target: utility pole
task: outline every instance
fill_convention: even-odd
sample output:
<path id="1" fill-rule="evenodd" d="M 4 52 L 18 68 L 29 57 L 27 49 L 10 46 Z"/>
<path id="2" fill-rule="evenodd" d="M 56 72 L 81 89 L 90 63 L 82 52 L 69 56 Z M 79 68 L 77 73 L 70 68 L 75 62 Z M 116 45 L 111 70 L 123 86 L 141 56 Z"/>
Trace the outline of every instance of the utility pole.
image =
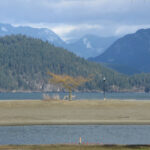
<path id="1" fill-rule="evenodd" d="M 107 78 L 103 77 L 103 85 L 104 83 L 103 88 L 104 96 L 104 100 L 106 100 L 105 95 L 105 83 L 106 79 Z"/>

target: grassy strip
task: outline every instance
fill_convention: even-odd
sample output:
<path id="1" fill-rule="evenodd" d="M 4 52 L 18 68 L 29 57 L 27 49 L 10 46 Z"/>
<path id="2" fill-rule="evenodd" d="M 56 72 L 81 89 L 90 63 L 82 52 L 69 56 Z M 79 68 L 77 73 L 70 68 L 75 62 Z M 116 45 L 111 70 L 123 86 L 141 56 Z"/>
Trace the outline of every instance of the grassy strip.
<path id="1" fill-rule="evenodd" d="M 0 146 L 0 150 L 150 150 L 150 145 L 128 145 L 124 146 L 116 145 L 102 145 L 104 146 L 100 145 L 24 145 L 20 146 L 22 145 L 17 146 L 11 145 L 7 145 L 9 146 Z"/>

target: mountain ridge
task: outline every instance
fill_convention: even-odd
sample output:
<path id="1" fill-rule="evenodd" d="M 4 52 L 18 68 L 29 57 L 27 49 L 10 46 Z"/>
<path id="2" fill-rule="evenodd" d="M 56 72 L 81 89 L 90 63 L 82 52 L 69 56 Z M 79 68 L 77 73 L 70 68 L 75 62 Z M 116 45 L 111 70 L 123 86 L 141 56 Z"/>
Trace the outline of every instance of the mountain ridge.
<path id="1" fill-rule="evenodd" d="M 9 24 L 1 24 L 0 22 L 0 36 L 4 36 L 13 34 L 15 35 L 20 34 L 25 35 L 30 37 L 42 39 L 44 41 L 49 41 L 50 43 L 55 45 L 56 46 L 60 46 L 64 44 L 65 43 L 57 34 L 50 30 L 46 28 L 34 28 L 27 26 L 18 26 L 16 27 Z"/>
<path id="2" fill-rule="evenodd" d="M 136 33 L 126 35 L 123 37 L 114 42 L 104 53 L 94 58 L 90 58 L 89 60 L 97 62 L 105 63 L 109 65 L 109 66 L 114 65 L 115 67 L 115 63 L 117 65 L 127 66 L 135 69 L 136 70 L 134 73 L 144 72 L 146 73 L 150 72 L 150 33 L 150 29 L 142 29 L 135 32 Z M 117 69 L 115 70 L 119 71 L 121 70 Z M 127 72 L 122 72 L 125 73 Z M 112 68 L 114 68 L 113 66 Z"/>
<path id="3" fill-rule="evenodd" d="M 67 44 L 65 48 L 73 52 L 79 56 L 82 57 L 86 58 L 90 57 L 94 56 L 93 57 L 98 55 L 104 52 L 106 48 L 112 44 L 117 38 L 115 37 L 101 37 L 94 35 L 90 34 L 86 34 L 88 35 L 85 35 L 79 39 L 72 43 L 68 44 Z"/>
<path id="4" fill-rule="evenodd" d="M 66 49 L 72 52 L 81 57 L 87 58 L 90 57 L 99 55 L 102 52 L 113 42 L 114 42 L 116 38 L 114 37 L 109 37 L 107 38 L 103 37 L 99 37 L 95 35 L 86 35 L 79 39 L 78 39 L 71 43 L 68 43 L 64 41 L 55 33 L 51 30 L 46 28 L 34 28 L 27 26 L 16 26 L 16 27 L 9 24 L 0 24 L 0 36 L 2 36 L 14 34 L 14 35 L 19 34 L 25 35 L 30 37 L 42 39 L 43 41 L 47 41 L 56 46 L 65 48 Z"/>

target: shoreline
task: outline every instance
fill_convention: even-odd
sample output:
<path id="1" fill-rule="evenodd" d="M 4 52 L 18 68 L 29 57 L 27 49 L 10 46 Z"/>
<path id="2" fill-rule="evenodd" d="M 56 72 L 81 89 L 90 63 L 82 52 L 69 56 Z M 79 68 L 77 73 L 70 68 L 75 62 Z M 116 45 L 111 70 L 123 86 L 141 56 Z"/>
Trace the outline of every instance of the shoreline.
<path id="1" fill-rule="evenodd" d="M 119 150 L 148 150 L 150 149 L 150 145 L 127 145 L 107 144 L 109 145 L 105 144 L 49 144 L 51 145 L 47 144 L 42 144 L 38 145 L 0 145 L 0 149 L 5 150 L 3 149 L 12 150 L 12 149 L 15 150 L 21 149 L 26 150 L 49 150 L 47 149 L 56 150 L 67 150 L 65 149 L 69 150 L 73 150 L 77 149 L 84 150 L 108 150 L 112 149 Z"/>
<path id="2" fill-rule="evenodd" d="M 53 122 L 49 121 L 51 122 L 45 121 L 47 122 L 37 122 L 33 121 L 29 122 L 18 122 L 14 123 L 16 122 L 11 123 L 5 122 L 0 122 L 0 127 L 5 126 L 35 126 L 46 125 L 44 126 L 49 125 L 55 125 L 57 126 L 66 125 L 70 126 L 68 125 L 88 125 L 86 126 L 91 125 L 150 125 L 150 120 L 142 121 L 110 121 L 112 120 L 108 121 L 108 120 L 106 121 L 101 121 L 97 122 L 99 121 L 92 122 L 90 121 L 84 122 L 78 121 L 80 122 L 58 122 L 60 121 Z"/>
<path id="3" fill-rule="evenodd" d="M 27 90 L 28 91 L 24 90 L 13 90 L 11 91 L 0 91 L 0 93 L 68 93 L 68 91 L 39 91 L 41 90 L 37 91 L 39 90 L 35 91 Z M 119 91 L 109 91 L 106 93 L 145 93 L 145 91 L 141 90 L 128 90 L 130 91 L 126 90 L 121 90 Z M 87 90 L 81 91 L 75 90 L 77 91 L 73 91 L 73 93 L 103 93 L 103 91 L 99 90 L 89 90 L 85 91 Z"/>

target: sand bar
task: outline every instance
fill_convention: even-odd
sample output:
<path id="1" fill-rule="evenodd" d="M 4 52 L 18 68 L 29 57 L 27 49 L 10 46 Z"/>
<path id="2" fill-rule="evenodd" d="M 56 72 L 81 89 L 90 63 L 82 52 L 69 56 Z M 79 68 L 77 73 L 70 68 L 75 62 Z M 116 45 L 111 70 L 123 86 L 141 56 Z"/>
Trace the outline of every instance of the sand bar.
<path id="1" fill-rule="evenodd" d="M 54 100 L 18 100 L 8 101 L 0 101 L 0 126 L 7 125 L 65 125 L 63 124 L 71 125 L 84 124 L 82 125 L 91 124 L 96 124 L 94 125 L 101 124 L 99 125 L 108 124 L 122 124 L 120 125 L 129 124 L 146 124 L 150 125 L 150 101 L 124 100 L 108 100 L 104 101 L 100 100 L 78 100 L 74 101 Z"/>

